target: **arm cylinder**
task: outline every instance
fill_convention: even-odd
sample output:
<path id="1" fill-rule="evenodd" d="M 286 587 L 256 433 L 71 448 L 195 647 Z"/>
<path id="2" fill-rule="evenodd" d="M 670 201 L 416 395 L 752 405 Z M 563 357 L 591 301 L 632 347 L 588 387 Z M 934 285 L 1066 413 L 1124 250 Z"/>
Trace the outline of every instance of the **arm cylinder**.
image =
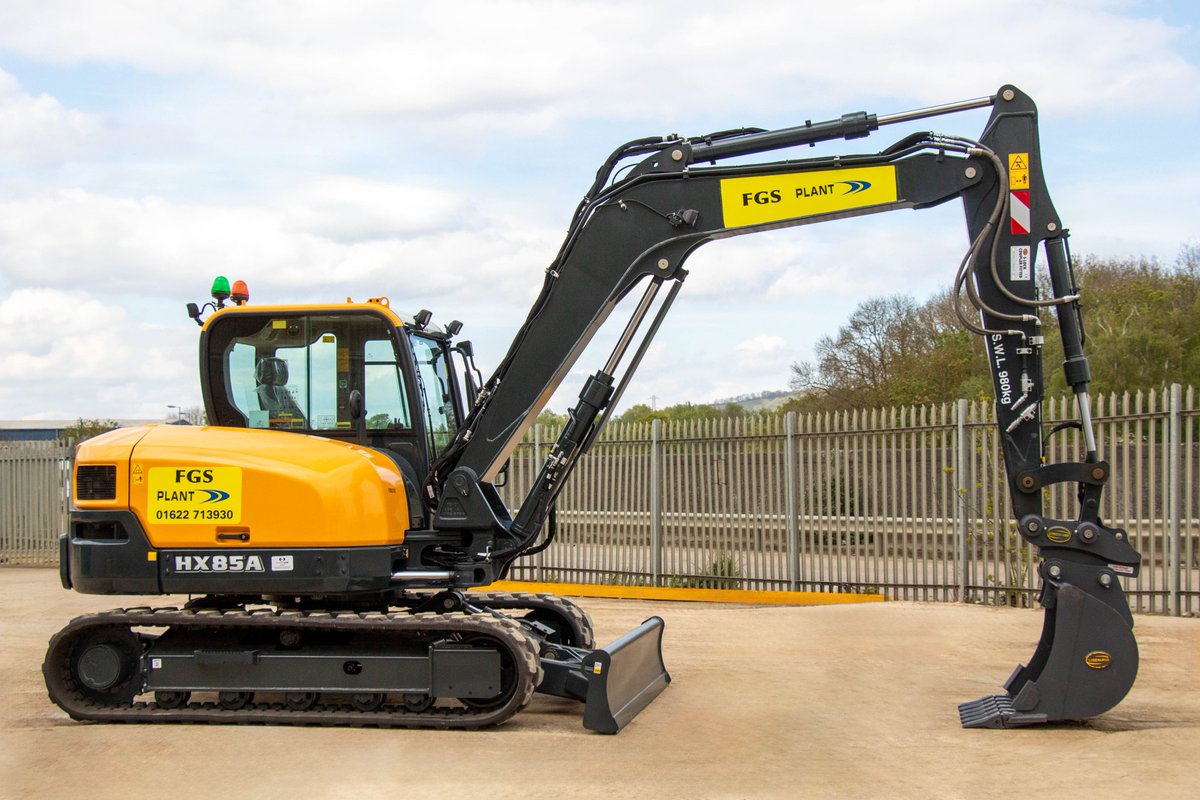
<path id="1" fill-rule="evenodd" d="M 1056 306 L 1064 355 L 1063 367 L 1067 382 L 1075 393 L 1089 462 L 1098 459 L 1098 450 L 1091 416 L 1089 386 L 1091 379 L 1090 366 L 1083 349 L 1085 340 L 1080 303 L 1076 300 Z M 1055 298 L 1079 294 L 1066 250 L 1064 237 L 1045 241 L 1048 266 Z"/>
<path id="2" fill-rule="evenodd" d="M 1085 338 L 1079 301 L 1074 301 L 1056 306 L 1064 352 L 1064 370 L 1067 382 L 1077 394 L 1086 392 L 1091 379 L 1090 367 L 1083 350 Z M 1066 254 L 1064 239 L 1060 238 L 1045 241 L 1050 276 L 1055 297 L 1065 297 L 1078 294 L 1070 264 Z"/>

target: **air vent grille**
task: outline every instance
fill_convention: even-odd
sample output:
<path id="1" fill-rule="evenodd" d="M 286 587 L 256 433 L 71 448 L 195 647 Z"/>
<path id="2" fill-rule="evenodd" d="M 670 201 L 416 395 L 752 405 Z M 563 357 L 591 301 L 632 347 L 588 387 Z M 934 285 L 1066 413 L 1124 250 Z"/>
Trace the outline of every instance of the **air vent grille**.
<path id="1" fill-rule="evenodd" d="M 116 467 L 112 465 L 79 465 L 76 471 L 76 498 L 83 500 L 116 500 Z"/>

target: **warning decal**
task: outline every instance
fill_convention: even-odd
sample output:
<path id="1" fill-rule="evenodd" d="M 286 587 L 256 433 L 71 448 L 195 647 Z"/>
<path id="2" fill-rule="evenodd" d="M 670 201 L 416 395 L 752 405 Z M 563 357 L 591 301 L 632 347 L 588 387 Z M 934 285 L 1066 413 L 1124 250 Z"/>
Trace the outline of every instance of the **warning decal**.
<path id="1" fill-rule="evenodd" d="M 1024 235 L 1030 233 L 1031 218 L 1030 205 L 1030 192 L 1026 190 L 1015 190 L 1010 192 L 1010 232 L 1015 235 Z"/>
<path id="2" fill-rule="evenodd" d="M 1028 153 L 1012 153 L 1008 155 L 1009 163 L 1009 179 L 1010 189 L 1024 189 L 1028 190 L 1030 188 L 1029 177 L 1029 158 Z"/>
<path id="3" fill-rule="evenodd" d="M 895 202 L 898 198 L 895 166 L 881 166 L 793 173 L 725 179 L 720 181 L 721 200 L 725 227 L 746 226 Z"/>
<path id="4" fill-rule="evenodd" d="M 236 523 L 240 521 L 242 498 L 242 469 L 237 467 L 203 467 L 173 466 L 169 467 L 153 467 L 149 470 L 147 494 L 147 514 L 149 522 L 163 524 L 203 524 L 211 522 Z"/>
<path id="5" fill-rule="evenodd" d="M 1015 281 L 1029 281 L 1032 277 L 1032 270 L 1030 260 L 1030 256 L 1031 250 L 1030 246 L 1025 245 L 1023 246 L 1012 246 L 1010 257 L 1010 280 Z"/>

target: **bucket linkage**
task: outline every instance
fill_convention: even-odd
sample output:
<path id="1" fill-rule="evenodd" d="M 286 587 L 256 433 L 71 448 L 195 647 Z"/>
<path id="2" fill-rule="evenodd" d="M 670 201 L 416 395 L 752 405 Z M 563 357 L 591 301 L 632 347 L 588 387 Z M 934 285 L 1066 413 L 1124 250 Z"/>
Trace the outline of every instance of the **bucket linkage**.
<path id="1" fill-rule="evenodd" d="M 991 695 L 959 705 L 960 721 L 967 728 L 1000 728 L 1083 719 L 1103 713 L 1119 703 L 1133 685 L 1138 667 L 1138 649 L 1133 633 L 1133 619 L 1118 577 L 1136 577 L 1141 559 L 1124 530 L 1108 528 L 1097 520 L 1060 521 L 1029 514 L 1020 521 L 1019 530 L 1023 537 L 1038 548 L 1044 560 L 1038 568 L 1043 581 L 1039 601 L 1046 610 L 1042 634 L 1029 664 L 1018 666 L 1005 684 L 1006 694 Z"/>

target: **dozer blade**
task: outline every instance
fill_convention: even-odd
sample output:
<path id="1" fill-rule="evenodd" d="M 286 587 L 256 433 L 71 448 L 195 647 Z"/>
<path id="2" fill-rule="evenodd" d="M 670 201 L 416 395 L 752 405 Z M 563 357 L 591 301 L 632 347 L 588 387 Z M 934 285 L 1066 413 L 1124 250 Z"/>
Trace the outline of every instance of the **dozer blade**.
<path id="1" fill-rule="evenodd" d="M 583 670 L 589 676 L 583 723 L 585 728 L 602 733 L 617 733 L 655 699 L 671 681 L 662 656 L 661 647 L 665 624 L 662 618 L 654 616 L 604 648 L 593 651 L 583 662 Z"/>
<path id="2" fill-rule="evenodd" d="M 579 700 L 585 703 L 583 722 L 585 729 L 614 735 L 623 728 L 658 696 L 671 681 L 663 660 L 661 647 L 665 624 L 662 618 L 654 616 L 604 648 L 589 650 L 552 646 L 544 650 L 541 660 L 545 676 L 538 692 Z"/>
<path id="3" fill-rule="evenodd" d="M 963 728 L 1000 728 L 1088 718 L 1102 713 L 1118 704 L 1133 685 L 1138 667 L 1138 651 L 1128 614 L 1072 584 L 1064 583 L 1050 590 L 1041 638 L 1028 666 L 1019 665 L 1005 685 L 1006 694 L 988 696 L 958 706 Z M 1119 604 L 1127 609 L 1122 596 Z"/>

